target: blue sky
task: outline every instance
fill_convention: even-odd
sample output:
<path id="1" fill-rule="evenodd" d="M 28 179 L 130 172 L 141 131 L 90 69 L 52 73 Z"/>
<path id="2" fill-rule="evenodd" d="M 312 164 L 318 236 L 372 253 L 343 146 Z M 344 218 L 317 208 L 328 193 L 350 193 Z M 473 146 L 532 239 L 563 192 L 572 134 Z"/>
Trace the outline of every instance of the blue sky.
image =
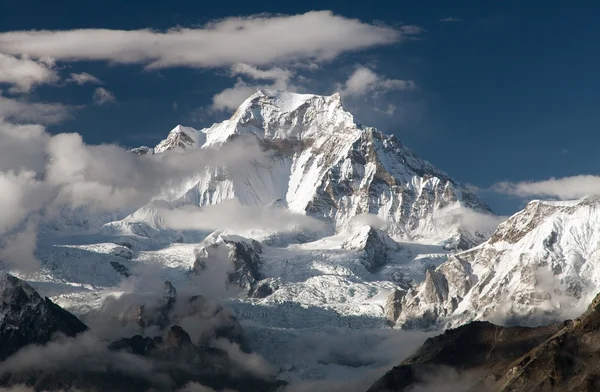
<path id="1" fill-rule="evenodd" d="M 66 31 L 77 29 L 135 30 L 149 28 L 163 31 L 177 26 L 199 30 L 216 21 L 265 13 L 265 21 L 277 14 L 293 17 L 315 10 L 329 10 L 347 26 L 348 41 L 331 43 L 338 53 L 327 58 L 316 58 L 311 50 L 261 63 L 251 53 L 262 49 L 260 40 L 245 43 L 244 54 L 213 66 L 177 64 L 146 69 L 147 61 L 125 63 L 112 60 L 109 47 L 99 60 L 80 55 L 87 50 L 79 46 L 66 54 L 64 37 L 41 50 L 26 46 L 39 41 L 30 37 L 17 43 L 4 33 L 0 39 L 0 54 L 23 60 L 24 53 L 51 70 L 30 86 L 6 77 L 0 87 L 5 104 L 15 116 L 14 102 L 24 105 L 53 104 L 65 110 L 62 120 L 43 118 L 21 109 L 19 122 L 45 122 L 51 132 L 79 132 L 88 143 L 115 142 L 124 146 L 155 145 L 177 123 L 202 128 L 229 116 L 231 107 L 216 108 L 214 97 L 226 89 L 278 83 L 292 89 L 322 94 L 345 90 L 344 104 L 361 122 L 397 135 L 406 145 L 459 180 L 478 187 L 483 198 L 500 214 L 512 213 L 536 193 L 560 198 L 565 183 L 552 184 L 551 191 L 490 192 L 489 188 L 502 181 L 516 183 L 589 174 L 594 175 L 600 170 L 600 155 L 595 151 L 600 138 L 600 63 L 598 15 L 600 5 L 592 1 L 578 1 L 576 7 L 565 1 L 444 1 L 399 2 L 319 1 L 285 2 L 279 1 L 223 2 L 176 1 L 147 3 L 62 1 L 60 6 L 43 1 L 4 0 L 1 7 L 0 32 L 31 30 Z M 350 24 L 356 18 L 374 34 L 388 34 L 376 28 L 400 32 L 401 38 L 388 43 L 383 35 L 357 49 L 350 46 L 364 37 L 356 26 Z M 326 16 L 307 27 L 295 25 L 289 39 L 322 29 L 325 35 L 330 22 Z M 372 83 L 364 91 L 352 93 L 348 81 L 359 69 Z M 93 75 L 103 84 L 68 82 L 71 73 Z M 247 63 L 254 71 L 234 71 L 235 63 Z M 256 79 L 256 71 L 275 71 L 266 79 Z M 99 87 L 104 94 L 97 95 L 95 105 L 93 96 Z M 38 52 L 57 60 L 51 63 Z"/>

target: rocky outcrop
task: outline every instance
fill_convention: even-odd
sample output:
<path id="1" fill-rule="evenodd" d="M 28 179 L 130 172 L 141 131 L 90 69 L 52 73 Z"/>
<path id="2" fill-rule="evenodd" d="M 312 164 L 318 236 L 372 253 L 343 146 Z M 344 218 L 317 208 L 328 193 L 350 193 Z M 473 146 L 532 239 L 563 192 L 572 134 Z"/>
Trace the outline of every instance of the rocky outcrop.
<path id="1" fill-rule="evenodd" d="M 486 322 L 473 322 L 430 339 L 413 355 L 388 372 L 371 387 L 367 392 L 394 392 L 418 390 L 435 390 L 443 386 L 454 391 L 474 392 L 479 391 L 491 392 L 526 391 L 536 392 L 555 391 L 594 391 L 600 389 L 600 379 L 598 375 L 600 356 L 600 294 L 590 305 L 587 311 L 577 319 L 541 327 L 502 327 Z M 445 374 L 453 374 L 444 380 L 437 377 Z"/>
<path id="2" fill-rule="evenodd" d="M 476 281 L 476 277 L 472 274 L 469 263 L 456 256 L 452 256 L 437 268 L 427 270 L 425 280 L 415 288 L 410 288 L 402 298 L 400 307 L 401 309 L 395 321 L 396 325 L 406 329 L 438 329 L 450 321 L 459 304 L 469 292 Z"/>
<path id="3" fill-rule="evenodd" d="M 401 290 L 395 289 L 387 296 L 384 312 L 386 318 L 391 325 L 394 325 L 399 316 L 402 309 L 402 300 L 406 294 L 406 292 Z"/>
<path id="4" fill-rule="evenodd" d="M 255 287 L 250 290 L 249 295 L 251 298 L 262 299 L 267 297 L 274 293 L 279 287 L 276 282 L 272 281 L 263 280 L 258 283 Z"/>
<path id="5" fill-rule="evenodd" d="M 379 229 L 367 225 L 359 228 L 341 245 L 343 249 L 353 250 L 361 252 L 362 263 L 370 272 L 374 272 L 378 268 L 386 264 L 389 258 L 390 253 L 400 250 L 400 246 L 385 232 Z"/>
<path id="6" fill-rule="evenodd" d="M 43 298 L 27 283 L 9 274 L 0 274 L 0 360 L 4 360 L 24 346 L 35 344 L 41 345 L 49 342 L 55 334 L 61 334 L 72 337 L 88 329 L 86 325 L 81 322 L 74 316 L 57 305 L 47 298 Z"/>

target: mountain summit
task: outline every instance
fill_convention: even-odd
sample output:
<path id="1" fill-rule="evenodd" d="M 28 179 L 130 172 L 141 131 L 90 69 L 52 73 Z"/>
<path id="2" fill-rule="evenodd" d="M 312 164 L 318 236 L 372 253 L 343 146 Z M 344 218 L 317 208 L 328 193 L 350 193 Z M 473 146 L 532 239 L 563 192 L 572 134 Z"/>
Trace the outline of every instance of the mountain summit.
<path id="1" fill-rule="evenodd" d="M 373 214 L 389 223 L 386 231 L 395 239 L 443 244 L 451 248 L 465 249 L 485 241 L 487 232 L 463 226 L 460 214 L 465 208 L 482 213 L 491 213 L 490 209 L 472 193 L 448 175 L 428 162 L 419 158 L 394 136 L 388 136 L 376 129 L 358 124 L 350 113 L 343 108 L 340 95 L 323 96 L 268 90 L 259 90 L 243 102 L 229 119 L 198 131 L 193 128 L 178 126 L 153 149 L 154 154 L 193 148 L 219 148 L 239 136 L 255 137 L 269 150 L 276 152 L 267 163 L 262 162 L 240 168 L 207 167 L 199 174 L 194 185 L 172 202 L 200 206 L 216 204 L 233 199 L 245 205 L 267 206 L 279 200 L 293 212 L 310 216 L 324 221 L 337 231 L 344 229 L 354 217 L 364 214 Z"/>

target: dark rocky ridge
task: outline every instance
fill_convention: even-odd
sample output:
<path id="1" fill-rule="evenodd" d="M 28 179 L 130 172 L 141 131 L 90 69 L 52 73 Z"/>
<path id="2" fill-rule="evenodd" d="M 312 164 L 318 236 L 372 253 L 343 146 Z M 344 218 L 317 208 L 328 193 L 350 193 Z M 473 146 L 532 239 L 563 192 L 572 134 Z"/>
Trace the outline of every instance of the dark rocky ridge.
<path id="1" fill-rule="evenodd" d="M 0 274 L 0 360 L 4 360 L 24 346 L 32 344 L 44 344 L 50 341 L 55 334 L 62 334 L 69 337 L 73 337 L 78 334 L 87 330 L 87 326 L 70 313 L 55 304 L 49 298 L 43 298 L 28 284 L 9 274 Z"/>
<path id="2" fill-rule="evenodd" d="M 567 391 L 600 391 L 600 295 L 598 295 L 584 314 L 577 319 L 547 326 L 531 328 L 521 327 L 503 327 L 484 322 L 473 322 L 427 340 L 416 353 L 388 372 L 371 387 L 367 392 L 393 392 L 408 391 L 417 386 L 423 386 L 435 389 L 430 383 L 433 376 L 449 368 L 461 375 L 461 383 L 453 390 L 466 392 Z"/>

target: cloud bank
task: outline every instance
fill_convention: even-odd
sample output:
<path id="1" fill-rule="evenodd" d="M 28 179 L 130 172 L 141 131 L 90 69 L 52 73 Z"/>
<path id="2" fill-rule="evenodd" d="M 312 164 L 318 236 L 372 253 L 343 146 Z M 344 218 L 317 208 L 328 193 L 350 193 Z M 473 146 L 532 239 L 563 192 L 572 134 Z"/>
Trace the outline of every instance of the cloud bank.
<path id="1" fill-rule="evenodd" d="M 26 54 L 36 59 L 50 57 L 60 61 L 79 61 L 88 60 L 105 61 L 117 64 L 143 64 L 148 70 L 179 66 L 199 68 L 229 67 L 240 62 L 257 66 L 296 61 L 328 61 L 345 52 L 360 50 L 380 45 L 392 44 L 420 34 L 420 29 L 397 29 L 386 26 L 364 23 L 358 20 L 335 15 L 330 11 L 313 11 L 297 15 L 258 15 L 243 17 L 233 17 L 211 22 L 197 28 L 173 28 L 166 31 L 157 31 L 149 29 L 136 30 L 84 29 L 61 31 L 14 31 L 0 34 L 0 52 L 12 55 Z"/>
<path id="2" fill-rule="evenodd" d="M 525 198 L 535 197 L 544 198 L 549 198 L 561 200 L 577 199 L 600 193 L 600 176 L 590 175 L 578 175 L 576 176 L 557 178 L 551 178 L 547 180 L 539 181 L 507 182 L 501 182 L 492 186 L 491 190 L 498 193 Z"/>

